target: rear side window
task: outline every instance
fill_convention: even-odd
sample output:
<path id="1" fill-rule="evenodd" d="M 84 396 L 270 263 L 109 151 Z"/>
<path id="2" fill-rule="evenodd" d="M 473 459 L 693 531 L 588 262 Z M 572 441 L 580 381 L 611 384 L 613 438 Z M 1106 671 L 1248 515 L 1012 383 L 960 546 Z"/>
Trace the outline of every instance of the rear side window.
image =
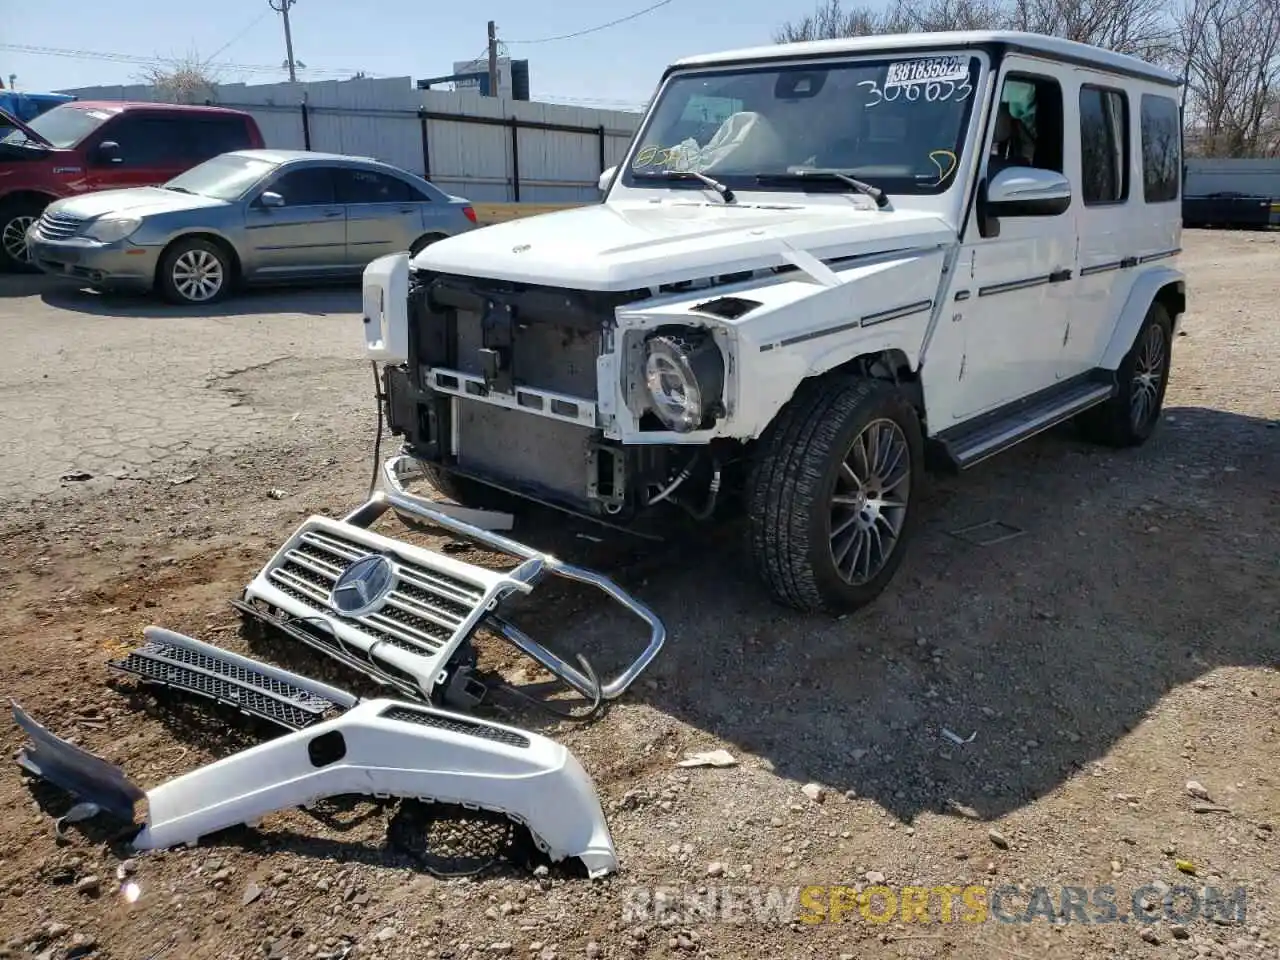
<path id="1" fill-rule="evenodd" d="M 392 176 L 373 171 L 353 169 L 341 169 L 336 171 L 338 182 L 338 202 L 350 204 L 409 202 L 419 200 L 417 193 L 404 181 Z"/>
<path id="2" fill-rule="evenodd" d="M 198 162 L 226 152 L 247 149 L 252 146 L 246 124 L 242 119 L 234 117 L 198 117 L 184 121 L 184 137 L 188 156 Z"/>
<path id="3" fill-rule="evenodd" d="M 1083 202 L 1087 205 L 1107 204 L 1125 202 L 1129 191 L 1129 124 L 1127 98 L 1121 91 L 1089 86 L 1083 86 L 1079 96 Z"/>
<path id="4" fill-rule="evenodd" d="M 1179 198 L 1181 159 L 1181 124 L 1179 104 L 1170 98 L 1156 95 L 1144 94 L 1141 99 L 1141 128 L 1144 198 L 1147 203 L 1169 202 Z"/>
<path id="5" fill-rule="evenodd" d="M 280 194 L 288 207 L 320 205 L 334 204 L 335 197 L 333 169 L 325 167 L 307 167 L 286 173 L 266 189 Z"/>
<path id="6" fill-rule="evenodd" d="M 130 167 L 190 167 L 219 154 L 249 147 L 249 137 L 244 121 L 234 117 L 212 117 L 151 114 L 140 112 L 125 115 L 102 130 L 100 140 L 117 141 L 123 165 Z"/>

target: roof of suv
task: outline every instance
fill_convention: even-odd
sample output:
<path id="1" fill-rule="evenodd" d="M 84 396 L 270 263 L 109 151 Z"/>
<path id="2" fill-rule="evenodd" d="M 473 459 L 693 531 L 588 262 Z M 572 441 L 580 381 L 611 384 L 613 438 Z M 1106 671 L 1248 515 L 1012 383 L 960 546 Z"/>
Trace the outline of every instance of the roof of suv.
<path id="1" fill-rule="evenodd" d="M 195 105 L 140 101 L 98 101 L 76 100 L 60 105 L 80 109 L 91 109 L 116 113 L 122 112 L 149 111 L 226 114 L 244 116 L 244 112 L 225 107 L 209 105 Z"/>
<path id="2" fill-rule="evenodd" d="M 1164 84 L 1179 85 L 1183 82 L 1177 75 L 1137 58 L 1086 44 L 1045 35 L 1012 31 L 956 31 L 948 32 L 881 35 L 769 45 L 688 57 L 676 61 L 668 69 L 729 64 L 828 57 L 833 55 L 911 52 L 952 48 L 969 48 L 997 46 L 1094 68 L 1106 72 L 1126 75 Z"/>

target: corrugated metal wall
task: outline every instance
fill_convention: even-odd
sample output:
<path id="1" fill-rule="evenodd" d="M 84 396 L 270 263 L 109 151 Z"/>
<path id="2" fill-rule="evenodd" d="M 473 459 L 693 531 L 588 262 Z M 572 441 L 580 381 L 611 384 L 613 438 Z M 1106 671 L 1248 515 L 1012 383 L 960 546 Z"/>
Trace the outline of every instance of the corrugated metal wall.
<path id="1" fill-rule="evenodd" d="M 256 118 L 268 146 L 301 149 L 313 150 L 374 157 L 419 174 L 425 173 L 441 188 L 479 202 L 588 202 L 598 199 L 596 183 L 603 168 L 619 163 L 640 121 L 638 113 L 481 97 L 473 92 L 417 91 L 408 77 L 264 85 L 225 84 L 217 86 L 213 102 L 246 110 Z M 154 87 L 139 85 L 83 88 L 65 91 L 83 99 L 152 101 L 158 99 Z"/>

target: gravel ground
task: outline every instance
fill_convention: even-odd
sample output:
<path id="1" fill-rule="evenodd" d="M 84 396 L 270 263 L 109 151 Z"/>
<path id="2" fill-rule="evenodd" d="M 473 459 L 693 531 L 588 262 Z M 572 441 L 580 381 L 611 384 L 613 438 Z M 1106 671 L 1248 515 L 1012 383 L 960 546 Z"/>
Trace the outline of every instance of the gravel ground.
<path id="1" fill-rule="evenodd" d="M 0 956 L 138 958 L 736 957 L 897 958 L 1280 957 L 1277 859 L 1280 594 L 1280 329 L 1275 322 L 1280 235 L 1188 232 L 1184 238 L 1192 308 L 1176 346 L 1164 425 L 1145 448 L 1120 454 L 1083 445 L 1065 428 L 930 490 L 920 533 L 892 588 L 872 608 L 842 620 L 796 617 L 765 602 L 727 535 L 623 560 L 533 517 L 516 533 L 608 570 L 666 618 L 670 645 L 634 691 L 591 726 L 549 723 L 536 713 L 513 717 L 568 743 L 597 782 L 624 868 L 606 882 L 506 868 L 473 879 L 435 880 L 387 843 L 388 810 L 361 801 L 324 818 L 290 811 L 186 849 L 130 860 L 94 822 L 53 830 L 67 802 L 7 769 L 0 782 Z M 58 732 L 119 764 L 144 788 L 251 742 L 264 732 L 208 705 L 160 699 L 112 678 L 105 666 L 154 622 L 313 673 L 322 665 L 288 644 L 247 647 L 228 603 L 303 516 L 350 510 L 367 488 L 374 426 L 369 368 L 360 360 L 357 291 L 251 295 L 207 316 L 8 278 L 0 280 L 1 552 L 0 689 Z M 535 621 L 589 647 L 632 642 L 596 604 L 534 603 Z M 1243 893 L 1243 915 L 1191 916 L 1186 890 L 1173 899 L 1183 922 L 1138 923 L 1132 901 L 1177 886 Z M 821 888 L 790 908 L 768 909 L 808 886 L 889 887 L 835 922 L 804 923 L 832 899 Z M 902 910 L 903 887 L 958 888 L 953 911 L 933 892 L 927 921 Z M 1022 535 L 984 548 L 952 535 L 958 529 L 997 518 Z M 721 747 L 738 760 L 731 768 L 678 768 L 685 753 Z M 12 724 L 0 728 L 0 749 L 11 758 L 23 739 Z M 487 646 L 485 659 L 515 676 L 517 662 Z M 719 915 L 699 918 L 689 906 L 718 895 Z M 965 906 L 985 886 L 988 918 Z M 661 917 L 647 896 L 665 887 Z M 1119 916 L 1105 920 L 1108 886 Z"/>

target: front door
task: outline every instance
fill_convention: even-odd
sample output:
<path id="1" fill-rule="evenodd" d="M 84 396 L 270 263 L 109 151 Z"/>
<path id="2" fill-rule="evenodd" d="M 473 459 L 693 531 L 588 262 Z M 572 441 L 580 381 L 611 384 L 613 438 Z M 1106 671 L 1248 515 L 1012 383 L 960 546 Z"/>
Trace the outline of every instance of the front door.
<path id="1" fill-rule="evenodd" d="M 347 224 L 347 261 L 353 267 L 361 270 L 377 257 L 409 250 L 411 245 L 423 232 L 421 206 L 409 184 L 397 177 L 377 171 L 354 168 L 336 169 L 338 201 L 345 205 Z"/>
<path id="2" fill-rule="evenodd" d="M 310 165 L 283 172 L 264 185 L 246 209 L 246 228 L 250 250 L 245 267 L 247 274 L 260 278 L 302 276 L 322 276 L 345 272 L 346 228 L 345 210 L 335 199 L 333 167 Z M 276 193 L 285 200 L 283 206 L 267 206 L 262 203 L 262 193 Z"/>
<path id="3" fill-rule="evenodd" d="M 953 417 L 964 420 L 1055 385 L 1075 280 L 1076 200 L 1069 210 L 1057 216 L 1005 217 L 984 236 L 977 210 L 969 219 L 957 269 L 957 282 L 968 290 L 968 300 L 956 304 L 963 330 L 964 351 L 956 385 Z M 985 147 L 983 179 L 1007 166 L 1031 166 L 1065 173 L 1072 182 L 1079 182 L 1070 166 L 1072 159 L 1064 149 L 1064 91 L 1072 89 L 1070 70 L 1063 66 L 1010 56 L 1002 67 L 997 115 Z"/>

